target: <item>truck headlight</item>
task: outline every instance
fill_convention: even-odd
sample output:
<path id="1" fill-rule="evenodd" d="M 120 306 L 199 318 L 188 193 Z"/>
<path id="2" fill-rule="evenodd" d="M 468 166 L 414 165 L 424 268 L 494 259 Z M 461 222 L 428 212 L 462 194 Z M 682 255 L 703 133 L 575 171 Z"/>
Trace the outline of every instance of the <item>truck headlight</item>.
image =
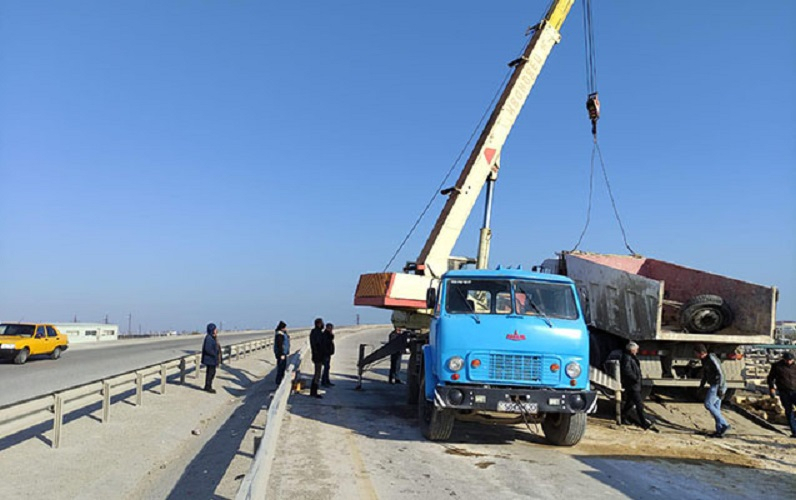
<path id="1" fill-rule="evenodd" d="M 454 356 L 449 359 L 447 363 L 448 369 L 455 372 L 460 370 L 464 367 L 464 362 L 463 358 L 458 356 Z"/>
<path id="2" fill-rule="evenodd" d="M 581 373 L 581 367 L 579 363 L 572 361 L 566 365 L 565 372 L 568 377 L 574 379 L 579 377 Z"/>

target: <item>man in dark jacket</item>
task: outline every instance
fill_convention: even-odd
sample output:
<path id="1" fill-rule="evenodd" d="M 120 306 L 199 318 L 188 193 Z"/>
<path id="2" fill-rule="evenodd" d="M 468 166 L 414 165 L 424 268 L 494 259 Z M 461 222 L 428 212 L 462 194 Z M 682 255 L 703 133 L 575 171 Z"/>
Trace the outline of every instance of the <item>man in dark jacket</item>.
<path id="1" fill-rule="evenodd" d="M 310 334 L 311 359 L 314 365 L 314 374 L 312 382 L 310 396 L 318 398 L 323 398 L 318 392 L 319 383 L 321 378 L 323 365 L 326 355 L 323 330 L 324 326 L 323 319 L 317 318 L 314 323 L 314 327 Z"/>
<path id="2" fill-rule="evenodd" d="M 796 416 L 794 410 L 794 406 L 796 406 L 796 365 L 794 362 L 794 356 L 792 352 L 785 352 L 781 360 L 773 364 L 767 379 L 768 384 L 771 397 L 775 397 L 778 389 L 780 399 L 785 411 L 786 416 L 792 433 L 791 437 L 796 438 Z"/>
<path id="3" fill-rule="evenodd" d="M 284 321 L 280 321 L 275 329 L 274 346 L 274 350 L 277 366 L 277 370 L 276 385 L 279 386 L 284 377 L 287 364 L 287 359 L 290 353 L 290 339 L 286 329 L 286 324 Z"/>
<path id="4" fill-rule="evenodd" d="M 722 416 L 721 409 L 721 403 L 726 391 L 726 381 L 721 367 L 721 363 L 717 356 L 713 353 L 708 353 L 706 346 L 703 344 L 697 344 L 694 349 L 694 354 L 702 361 L 703 374 L 699 387 L 700 391 L 704 387 L 706 383 L 710 385 L 706 394 L 704 405 L 714 418 L 716 431 L 709 436 L 719 438 L 723 437 L 731 427 Z"/>
<path id="5" fill-rule="evenodd" d="M 216 368 L 221 362 L 221 352 L 220 345 L 217 340 L 217 329 L 215 324 L 211 323 L 207 325 L 207 332 L 204 340 L 201 358 L 201 364 L 205 365 L 206 369 L 206 377 L 204 390 L 211 393 L 217 393 L 212 387 L 212 383 L 216 373 Z"/>
<path id="6" fill-rule="evenodd" d="M 402 384 L 399 375 L 403 350 L 393 352 L 390 357 L 390 368 L 388 376 L 388 383 L 393 384 Z M 402 335 L 400 327 L 397 327 L 388 334 L 388 341 L 391 342 L 396 338 Z"/>
<path id="7" fill-rule="evenodd" d="M 321 385 L 325 387 L 330 387 L 335 385 L 330 380 L 330 365 L 331 357 L 335 354 L 334 335 L 333 330 L 335 326 L 331 323 L 327 323 L 325 327 L 323 338 L 324 349 L 325 355 L 321 380 Z"/>
<path id="8" fill-rule="evenodd" d="M 638 358 L 636 357 L 639 347 L 636 343 L 631 341 L 627 345 L 620 359 L 620 368 L 621 382 L 625 399 L 622 411 L 622 417 L 623 421 L 630 420 L 630 412 L 635 408 L 638 423 L 644 430 L 649 429 L 653 426 L 647 419 L 644 410 L 643 400 L 641 395 L 642 381 L 642 375 Z"/>

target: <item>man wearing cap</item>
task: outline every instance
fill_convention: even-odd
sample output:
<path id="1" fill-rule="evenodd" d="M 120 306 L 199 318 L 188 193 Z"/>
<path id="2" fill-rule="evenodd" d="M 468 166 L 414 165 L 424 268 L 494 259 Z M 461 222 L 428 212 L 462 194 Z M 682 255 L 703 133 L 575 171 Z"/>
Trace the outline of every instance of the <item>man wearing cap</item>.
<path id="1" fill-rule="evenodd" d="M 620 361 L 620 370 L 621 382 L 625 399 L 622 411 L 622 421 L 630 420 L 629 415 L 631 411 L 635 408 L 638 423 L 644 430 L 649 429 L 653 426 L 646 418 L 641 392 L 641 387 L 642 375 L 637 354 L 639 347 L 637 343 L 631 341 L 626 346 Z"/>
<path id="2" fill-rule="evenodd" d="M 789 424 L 792 433 L 791 437 L 796 438 L 796 415 L 794 415 L 794 406 L 796 406 L 796 366 L 793 353 L 789 351 L 784 353 L 781 360 L 773 364 L 767 378 L 770 394 L 773 399 L 776 395 L 778 389 L 780 400 L 785 410 L 785 414 Z"/>
<path id="3" fill-rule="evenodd" d="M 716 431 L 710 437 L 722 438 L 731 427 L 722 416 L 721 409 L 721 405 L 722 399 L 726 391 L 726 380 L 721 367 L 721 363 L 717 356 L 713 353 L 708 353 L 706 346 L 703 344 L 697 344 L 694 348 L 694 352 L 697 358 L 701 360 L 703 371 L 702 378 L 699 387 L 700 391 L 706 383 L 710 385 L 705 398 L 704 405 L 714 418 Z"/>

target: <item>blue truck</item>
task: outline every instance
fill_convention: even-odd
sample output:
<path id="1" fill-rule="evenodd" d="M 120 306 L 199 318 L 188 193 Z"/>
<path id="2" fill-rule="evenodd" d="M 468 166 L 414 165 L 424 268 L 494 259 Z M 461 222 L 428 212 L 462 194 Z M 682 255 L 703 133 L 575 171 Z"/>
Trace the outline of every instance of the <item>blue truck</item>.
<path id="1" fill-rule="evenodd" d="M 418 409 L 419 422 L 424 436 L 431 440 L 448 440 L 456 419 L 494 423 L 540 423 L 547 441 L 555 445 L 570 446 L 579 442 L 585 432 L 587 411 L 595 406 L 596 394 L 589 389 L 589 338 L 573 281 L 561 276 L 535 273 L 519 269 L 459 270 L 446 273 L 435 288 L 429 288 L 426 305 L 433 311 L 427 342 L 422 348 Z"/>

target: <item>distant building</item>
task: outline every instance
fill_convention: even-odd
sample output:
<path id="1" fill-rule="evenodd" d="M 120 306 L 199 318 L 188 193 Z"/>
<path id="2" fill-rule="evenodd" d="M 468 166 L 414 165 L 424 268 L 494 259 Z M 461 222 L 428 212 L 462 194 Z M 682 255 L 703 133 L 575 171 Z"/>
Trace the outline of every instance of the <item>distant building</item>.
<path id="1" fill-rule="evenodd" d="M 118 325 L 95 323 L 57 323 L 53 325 L 63 334 L 67 335 L 68 339 L 70 343 L 87 343 L 105 341 L 113 341 L 118 340 L 118 333 L 119 329 Z"/>
<path id="2" fill-rule="evenodd" d="M 796 339 L 796 321 L 777 321 L 775 328 L 775 339 L 785 338 L 793 340 Z"/>

